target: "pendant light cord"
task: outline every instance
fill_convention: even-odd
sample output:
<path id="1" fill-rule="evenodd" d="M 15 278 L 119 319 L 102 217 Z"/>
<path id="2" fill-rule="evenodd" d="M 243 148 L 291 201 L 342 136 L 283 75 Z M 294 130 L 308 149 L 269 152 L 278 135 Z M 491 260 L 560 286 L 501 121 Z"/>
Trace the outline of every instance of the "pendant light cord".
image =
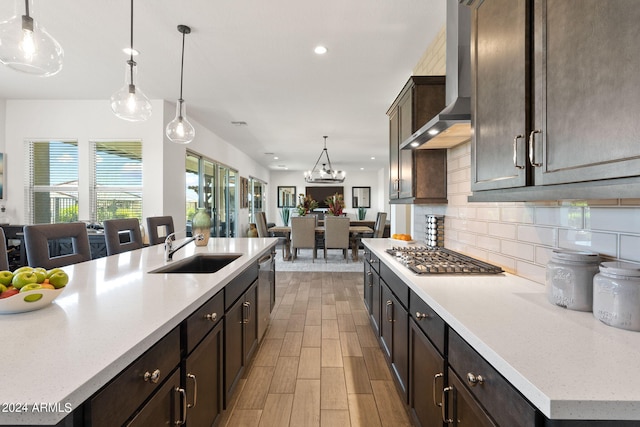
<path id="1" fill-rule="evenodd" d="M 25 14 L 28 18 L 30 16 L 29 11 L 29 0 L 25 0 Z"/>
<path id="2" fill-rule="evenodd" d="M 129 63 L 130 69 L 130 85 L 134 85 L 133 78 L 134 70 L 133 72 L 133 67 L 135 64 L 133 57 L 133 12 L 134 0 L 131 0 L 131 5 L 130 28 L 130 59 Z"/>
<path id="3" fill-rule="evenodd" d="M 180 94 L 179 101 L 183 102 L 182 92 L 183 94 L 183 76 L 184 60 L 184 56 L 185 38 L 186 32 L 184 29 L 182 32 L 182 46 L 181 67 L 180 88 Z"/>

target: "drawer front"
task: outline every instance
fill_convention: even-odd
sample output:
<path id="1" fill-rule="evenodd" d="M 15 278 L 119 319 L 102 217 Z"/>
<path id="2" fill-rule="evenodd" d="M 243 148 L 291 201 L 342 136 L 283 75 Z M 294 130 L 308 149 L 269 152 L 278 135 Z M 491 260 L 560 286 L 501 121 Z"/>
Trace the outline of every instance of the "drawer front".
<path id="1" fill-rule="evenodd" d="M 448 357 L 449 365 L 465 383 L 465 387 L 484 407 L 499 425 L 519 427 L 518 426 L 535 427 L 536 410 L 525 398 L 465 341 L 454 331 L 450 328 L 449 335 L 449 352 Z M 477 380 L 474 386 L 473 378 L 469 380 L 470 375 Z M 478 376 L 482 377 L 481 383 Z"/>
<path id="2" fill-rule="evenodd" d="M 380 275 L 383 280 L 388 286 L 398 299 L 402 306 L 406 309 L 409 307 L 409 289 L 407 285 L 384 263 L 380 263 Z"/>
<path id="3" fill-rule="evenodd" d="M 410 314 L 411 316 L 419 327 L 442 355 L 445 353 L 445 323 L 441 317 L 425 302 L 412 291 L 410 291 Z"/>
<path id="4" fill-rule="evenodd" d="M 374 270 L 378 273 L 380 272 L 380 263 L 379 259 L 376 255 L 371 252 L 365 252 L 365 259 L 366 261 L 371 267 Z"/>
<path id="5" fill-rule="evenodd" d="M 185 323 L 187 344 L 187 353 L 190 353 L 205 336 L 208 332 L 214 328 L 219 321 L 223 318 L 224 312 L 224 292 L 220 291 L 187 319 Z"/>
<path id="6" fill-rule="evenodd" d="M 258 265 L 257 262 L 255 264 L 249 267 L 238 276 L 225 286 L 224 292 L 225 294 L 225 311 L 229 309 L 233 304 L 249 287 L 258 277 Z"/>
<path id="7" fill-rule="evenodd" d="M 127 425 L 127 427 L 166 426 L 177 425 L 185 415 L 182 411 L 184 410 L 182 399 L 185 397 L 179 392 L 180 380 L 180 372 L 177 368 L 169 379 L 164 384 Z"/>
<path id="8" fill-rule="evenodd" d="M 176 327 L 134 362 L 99 392 L 90 399 L 90 418 L 92 427 L 109 427 L 123 424 L 157 388 L 161 386 L 171 372 L 176 368 L 180 360 L 180 329 Z M 158 376 L 156 383 L 152 378 L 144 379 L 147 372 L 150 377 L 156 372 Z"/>

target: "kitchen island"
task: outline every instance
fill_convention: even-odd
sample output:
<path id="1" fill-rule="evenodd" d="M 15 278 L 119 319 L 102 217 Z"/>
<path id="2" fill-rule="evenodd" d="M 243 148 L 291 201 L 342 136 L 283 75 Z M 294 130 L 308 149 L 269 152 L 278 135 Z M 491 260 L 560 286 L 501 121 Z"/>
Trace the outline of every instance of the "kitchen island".
<path id="1" fill-rule="evenodd" d="M 66 267 L 70 280 L 65 290 L 51 305 L 40 310 L 25 313 L 0 315 L 2 370 L 0 385 L 0 425 L 54 425 L 81 407 L 83 403 L 164 337 L 245 270 L 256 265 L 261 255 L 270 252 L 277 242 L 275 238 L 211 238 L 207 246 L 197 248 L 192 242 L 174 254 L 173 261 L 166 262 L 163 245 L 157 245 Z M 238 254 L 238 258 L 215 273 L 203 274 L 154 274 L 150 271 L 195 255 L 205 253 Z M 178 239 L 175 248 L 183 242 Z"/>
<path id="2" fill-rule="evenodd" d="M 388 239 L 362 239 L 366 249 L 379 259 L 380 270 L 387 268 L 408 287 L 411 293 L 426 303 L 448 325 L 449 349 L 451 354 L 451 336 L 459 336 L 542 414 L 549 420 L 633 420 L 619 425 L 640 425 L 640 390 L 637 379 L 640 369 L 640 333 L 613 328 L 601 323 L 589 312 L 570 311 L 551 304 L 547 301 L 544 286 L 511 274 L 482 275 L 444 274 L 416 275 L 387 252 L 393 245 Z M 421 319 L 420 313 L 410 312 L 409 317 L 417 324 Z M 483 385 L 480 381 L 474 390 L 491 387 L 490 381 Z"/>

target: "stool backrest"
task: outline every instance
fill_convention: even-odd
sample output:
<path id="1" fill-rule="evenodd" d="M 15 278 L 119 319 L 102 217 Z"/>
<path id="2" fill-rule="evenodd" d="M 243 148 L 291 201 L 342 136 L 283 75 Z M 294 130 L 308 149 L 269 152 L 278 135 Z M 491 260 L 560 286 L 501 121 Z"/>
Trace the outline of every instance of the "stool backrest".
<path id="1" fill-rule="evenodd" d="M 112 255 L 133 250 L 142 248 L 143 244 L 139 221 L 137 218 L 128 218 L 126 219 L 113 219 L 104 221 L 104 227 L 107 255 Z"/>
<path id="2" fill-rule="evenodd" d="M 172 216 L 157 216 L 153 217 L 148 217 L 146 221 L 147 223 L 147 228 L 149 243 L 150 245 L 154 245 L 164 243 L 165 239 L 169 234 L 174 233 L 174 225 Z"/>
<path id="3" fill-rule="evenodd" d="M 28 263 L 31 267 L 41 267 L 48 269 L 64 266 L 91 260 L 91 255 L 88 236 L 85 223 L 81 222 L 75 222 L 71 223 L 41 224 L 24 226 L 24 240 Z M 50 257 L 49 246 L 49 240 L 59 240 L 62 239 L 70 239 L 72 246 L 72 253 L 53 257 Z"/>

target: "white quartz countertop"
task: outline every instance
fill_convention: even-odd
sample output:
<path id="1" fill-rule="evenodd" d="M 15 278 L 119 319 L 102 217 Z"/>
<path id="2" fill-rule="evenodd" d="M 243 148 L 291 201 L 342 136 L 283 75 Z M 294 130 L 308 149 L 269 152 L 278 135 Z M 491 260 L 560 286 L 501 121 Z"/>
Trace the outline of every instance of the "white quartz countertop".
<path id="1" fill-rule="evenodd" d="M 488 275 L 416 275 L 384 251 L 393 246 L 387 239 L 363 239 L 364 244 L 388 266 L 416 293 L 534 405 L 549 419 L 640 420 L 640 333 L 610 327 L 600 322 L 589 312 L 579 312 L 564 309 L 548 303 L 543 285 L 510 274 Z"/>
<path id="2" fill-rule="evenodd" d="M 76 408 L 228 283 L 276 243 L 276 238 L 212 238 L 206 247 L 197 247 L 192 242 L 174 254 L 174 262 L 198 253 L 238 253 L 240 257 L 217 272 L 209 274 L 149 274 L 148 272 L 165 265 L 163 245 L 157 245 L 63 268 L 70 275 L 70 281 L 63 293 L 49 306 L 33 312 L 0 315 L 0 356 L 2 360 L 0 371 L 0 425 L 55 424 Z M 175 248 L 185 240 L 177 240 Z"/>

